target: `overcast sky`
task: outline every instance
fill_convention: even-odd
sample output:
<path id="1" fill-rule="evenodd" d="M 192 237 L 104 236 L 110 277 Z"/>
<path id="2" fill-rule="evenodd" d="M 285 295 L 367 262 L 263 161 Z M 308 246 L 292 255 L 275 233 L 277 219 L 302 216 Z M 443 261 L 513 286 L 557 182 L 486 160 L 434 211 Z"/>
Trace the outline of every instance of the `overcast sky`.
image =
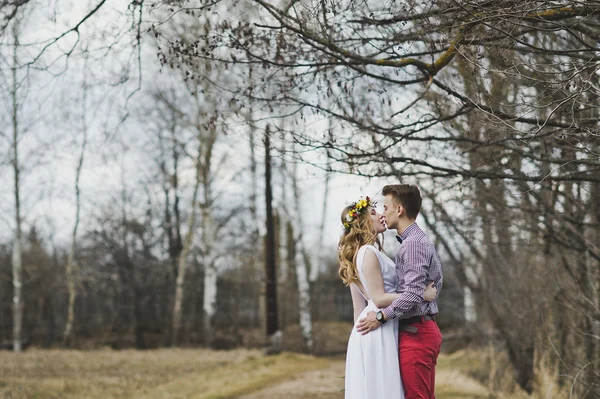
<path id="1" fill-rule="evenodd" d="M 81 232 L 90 227 L 89 222 L 101 212 L 103 205 L 119 197 L 124 175 L 128 185 L 151 179 L 157 173 L 156 166 L 148 156 L 147 147 L 148 127 L 135 115 L 136 106 L 153 107 L 148 91 L 154 87 L 170 87 L 172 79 L 168 72 L 159 72 L 160 67 L 151 43 L 144 43 L 142 70 L 142 89 L 127 101 L 127 97 L 138 88 L 137 63 L 132 55 L 131 38 L 124 36 L 111 52 L 107 52 L 105 47 L 113 39 L 110 35 L 123 31 L 128 23 L 127 12 L 123 2 L 112 1 L 86 23 L 79 40 L 92 50 L 84 66 L 79 46 L 68 60 L 60 54 L 72 47 L 77 37 L 72 33 L 48 49 L 38 65 L 48 66 L 50 72 L 21 68 L 19 75 L 26 89 L 21 91 L 25 98 L 21 112 L 23 123 L 27 130 L 20 145 L 24 165 L 22 193 L 25 228 L 35 225 L 57 245 L 66 246 L 73 225 L 75 209 L 74 183 L 75 171 L 82 135 L 83 96 L 81 89 L 85 70 L 88 85 L 86 117 L 89 128 L 89 142 L 81 181 L 82 215 Z M 83 2 L 55 1 L 31 14 L 21 27 L 21 43 L 33 44 L 20 51 L 20 62 L 25 63 L 44 45 L 43 41 L 60 33 L 80 19 L 91 7 Z M 378 197 L 384 184 L 398 183 L 392 179 L 373 179 L 337 174 L 332 176 L 326 212 L 325 247 L 335 254 L 335 246 L 342 231 L 339 214 L 345 206 L 363 196 Z M 317 246 L 317 229 L 321 219 L 325 176 L 323 170 L 302 163 L 298 169 L 303 197 L 302 203 L 308 248 Z M 246 127 L 238 124 L 222 142 L 221 151 L 231 153 L 227 168 L 219 172 L 220 183 L 228 184 L 234 173 L 247 169 L 249 153 Z M 0 169 L 1 186 L 0 191 L 0 240 L 10 242 L 14 226 L 14 198 L 12 190 L 13 181 L 11 168 L 5 163 Z M 11 38 L 6 34 L 2 39 L 3 73 L 10 67 L 9 61 Z M 9 114 L 5 113 L 0 121 L 3 132 L 10 132 Z M 327 128 L 327 123 L 312 120 L 310 128 L 317 132 Z M 191 184 L 193 175 L 189 168 L 182 173 L 182 184 Z M 7 162 L 10 142 L 5 139 L 1 141 L 3 158 Z M 234 182 L 240 185 L 232 190 L 242 196 L 248 182 Z M 6 92 L 1 98 L 3 110 L 10 111 L 10 104 Z M 124 72 L 129 79 L 122 84 L 114 85 Z M 387 249 L 394 249 L 395 240 L 388 240 Z"/>

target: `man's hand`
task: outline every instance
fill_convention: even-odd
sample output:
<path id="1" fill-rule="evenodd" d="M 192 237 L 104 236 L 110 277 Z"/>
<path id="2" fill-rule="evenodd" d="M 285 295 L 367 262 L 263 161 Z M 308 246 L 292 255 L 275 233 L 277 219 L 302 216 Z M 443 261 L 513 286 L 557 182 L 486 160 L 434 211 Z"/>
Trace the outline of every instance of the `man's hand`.
<path id="1" fill-rule="evenodd" d="M 375 330 L 381 326 L 381 322 L 377 321 L 375 312 L 370 311 L 364 319 L 359 320 L 357 327 L 357 331 L 363 335 L 365 335 L 370 332 Z"/>
<path id="2" fill-rule="evenodd" d="M 424 295 L 423 296 L 425 301 L 430 302 L 431 302 L 436 299 L 437 293 L 437 288 L 433 286 L 434 282 L 430 282 L 426 287 L 424 291 Z"/>

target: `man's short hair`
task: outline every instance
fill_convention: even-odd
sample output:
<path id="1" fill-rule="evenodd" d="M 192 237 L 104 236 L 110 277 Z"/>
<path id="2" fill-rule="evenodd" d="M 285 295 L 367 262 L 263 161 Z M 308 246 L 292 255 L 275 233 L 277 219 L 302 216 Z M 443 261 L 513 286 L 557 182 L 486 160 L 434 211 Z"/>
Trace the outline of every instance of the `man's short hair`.
<path id="1" fill-rule="evenodd" d="M 400 184 L 396 185 L 387 185 L 383 188 L 382 193 L 384 196 L 391 195 L 394 200 L 405 208 L 407 216 L 411 219 L 415 219 L 419 213 L 421 208 L 422 200 L 419 189 L 416 185 Z"/>

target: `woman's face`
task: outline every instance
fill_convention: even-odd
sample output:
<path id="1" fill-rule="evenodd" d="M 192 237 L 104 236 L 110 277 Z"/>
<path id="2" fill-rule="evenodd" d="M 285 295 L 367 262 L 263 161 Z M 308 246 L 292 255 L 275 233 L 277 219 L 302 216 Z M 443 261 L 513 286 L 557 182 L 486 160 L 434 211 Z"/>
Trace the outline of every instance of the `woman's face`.
<path id="1" fill-rule="evenodd" d="M 372 207 L 369 207 L 368 209 L 372 223 L 376 230 L 378 234 L 384 232 L 388 229 L 387 228 L 384 222 L 381 214 L 377 213 L 376 209 Z"/>

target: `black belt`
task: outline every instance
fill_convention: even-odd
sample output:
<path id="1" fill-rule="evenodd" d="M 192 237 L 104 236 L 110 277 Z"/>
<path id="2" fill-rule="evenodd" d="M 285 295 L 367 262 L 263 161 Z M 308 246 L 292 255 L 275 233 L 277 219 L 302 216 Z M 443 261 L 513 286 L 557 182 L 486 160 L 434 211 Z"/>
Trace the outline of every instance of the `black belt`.
<path id="1" fill-rule="evenodd" d="M 412 333 L 416 333 L 419 329 L 411 324 L 433 320 L 435 321 L 435 315 L 423 315 L 421 316 L 415 316 L 410 318 L 404 319 L 399 320 L 399 330 L 407 331 Z"/>

